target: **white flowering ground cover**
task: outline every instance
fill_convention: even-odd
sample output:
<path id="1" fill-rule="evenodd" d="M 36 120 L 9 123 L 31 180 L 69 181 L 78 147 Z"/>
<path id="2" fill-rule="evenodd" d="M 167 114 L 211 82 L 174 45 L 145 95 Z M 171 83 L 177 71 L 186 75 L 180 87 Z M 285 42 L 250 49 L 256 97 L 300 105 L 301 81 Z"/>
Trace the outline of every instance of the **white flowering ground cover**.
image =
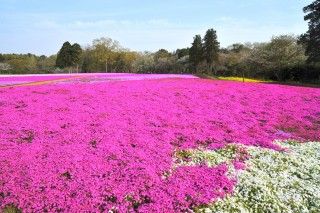
<path id="1" fill-rule="evenodd" d="M 254 147 L 241 147 L 246 149 L 250 155 L 246 163 L 246 168 L 242 170 L 236 170 L 231 162 L 236 158 L 238 146 L 234 145 L 230 145 L 224 149 L 216 151 L 198 150 L 194 150 L 178 152 L 176 156 L 178 165 L 186 165 L 199 164 L 205 162 L 210 166 L 214 166 L 225 162 L 229 162 L 229 175 L 236 177 L 238 179 L 238 183 L 233 194 L 224 199 L 216 201 L 211 205 L 200 207 L 195 212 L 211 212 L 226 213 L 233 212 L 246 213 L 267 212 L 278 213 L 308 212 L 313 213 L 320 212 L 320 143 L 313 142 L 307 143 L 299 143 L 291 141 L 285 142 L 278 142 L 281 146 L 285 148 L 282 152 L 266 149 Z"/>

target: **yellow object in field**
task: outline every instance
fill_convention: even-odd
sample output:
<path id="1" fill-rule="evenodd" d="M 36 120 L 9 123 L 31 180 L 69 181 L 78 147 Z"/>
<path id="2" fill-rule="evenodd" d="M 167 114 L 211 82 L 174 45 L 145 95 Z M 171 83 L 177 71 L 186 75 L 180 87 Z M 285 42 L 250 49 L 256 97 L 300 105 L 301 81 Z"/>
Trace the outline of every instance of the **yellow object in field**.
<path id="1" fill-rule="evenodd" d="M 244 79 L 244 82 L 252 82 L 256 83 L 263 82 L 269 82 L 271 81 L 260 80 L 248 78 L 236 77 L 217 77 L 217 79 L 222 80 L 238 81 L 241 81 L 241 83 Z"/>

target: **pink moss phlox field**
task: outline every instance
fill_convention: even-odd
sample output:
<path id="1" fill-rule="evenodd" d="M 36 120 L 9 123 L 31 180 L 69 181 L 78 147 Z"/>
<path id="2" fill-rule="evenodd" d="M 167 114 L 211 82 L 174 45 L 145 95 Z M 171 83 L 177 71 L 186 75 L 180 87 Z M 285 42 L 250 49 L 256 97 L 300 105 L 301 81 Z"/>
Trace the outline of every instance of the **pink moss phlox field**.
<path id="1" fill-rule="evenodd" d="M 0 76 L 0 86 L 5 86 L 21 84 L 36 82 L 51 81 L 60 80 L 63 82 L 73 82 L 77 81 L 82 82 L 116 81 L 141 80 L 152 79 L 175 78 L 196 78 L 195 76 L 191 75 L 164 74 L 150 74 L 118 73 L 83 73 L 81 74 L 57 74 L 25 75 L 4 75 Z"/>
<path id="2" fill-rule="evenodd" d="M 25 75 L 17 76 L 11 75 L 7 75 L 5 76 L 0 76 L 0 86 L 12 85 L 19 84 L 35 82 L 41 81 L 56 80 L 74 77 L 73 75 Z"/>
<path id="3" fill-rule="evenodd" d="M 179 150 L 198 148 L 217 149 L 232 143 L 279 149 L 272 141 L 276 139 L 320 140 L 320 89 L 263 84 L 230 82 L 187 78 L 175 79 L 171 78 L 128 81 L 99 81 L 97 76 L 87 76 L 88 83 L 78 80 L 62 83 L 21 87 L 0 88 L 0 209 L 9 204 L 13 204 L 26 212 L 58 211 L 69 212 L 92 212 L 112 210 L 122 212 L 180 212 L 204 204 L 231 193 L 237 181 L 227 176 L 227 166 L 223 164 L 210 168 L 205 165 L 179 167 L 173 170 L 174 153 Z M 234 163 L 238 169 L 243 169 L 242 159 L 237 159 Z"/>

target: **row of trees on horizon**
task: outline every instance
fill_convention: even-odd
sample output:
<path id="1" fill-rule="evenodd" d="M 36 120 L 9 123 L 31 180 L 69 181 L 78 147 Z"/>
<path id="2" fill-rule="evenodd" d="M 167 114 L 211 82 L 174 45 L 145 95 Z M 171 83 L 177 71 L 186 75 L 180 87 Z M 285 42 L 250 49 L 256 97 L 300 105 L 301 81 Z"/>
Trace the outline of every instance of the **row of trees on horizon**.
<path id="1" fill-rule="evenodd" d="M 123 47 L 116 41 L 110 38 L 102 38 L 94 40 L 90 46 L 82 47 L 76 43 L 65 42 L 59 52 L 55 55 L 49 56 L 37 56 L 33 54 L 0 54 L 0 73 L 11 73 L 15 74 L 24 73 L 52 73 L 75 72 L 121 72 L 144 73 L 187 73 L 206 74 L 228 76 L 242 76 L 283 81 L 291 80 L 295 81 L 316 82 L 320 82 L 320 0 L 316 0 L 311 4 L 307 6 L 303 9 L 306 14 L 304 19 L 308 21 L 309 29 L 306 33 L 300 36 L 288 35 L 284 35 L 274 36 L 269 42 L 259 43 L 240 43 L 234 44 L 226 48 L 221 48 L 218 39 L 215 29 L 209 29 L 204 36 L 196 35 L 190 47 L 178 49 L 172 53 L 162 48 L 156 52 L 140 52 L 132 51 Z"/>

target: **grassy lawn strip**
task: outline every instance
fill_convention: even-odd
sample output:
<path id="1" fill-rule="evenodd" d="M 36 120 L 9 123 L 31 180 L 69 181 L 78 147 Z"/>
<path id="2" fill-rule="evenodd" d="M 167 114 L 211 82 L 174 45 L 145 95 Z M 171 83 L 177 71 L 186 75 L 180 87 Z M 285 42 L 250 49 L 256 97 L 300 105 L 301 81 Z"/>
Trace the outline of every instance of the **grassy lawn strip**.
<path id="1" fill-rule="evenodd" d="M 226 77 L 224 76 L 217 76 L 206 74 L 199 74 L 195 76 L 197 76 L 201 78 L 211 79 L 215 80 L 219 80 L 236 81 L 243 82 L 244 79 L 244 82 L 259 83 L 265 83 L 267 82 L 270 83 L 275 81 L 267 80 L 258 79 L 250 78 L 246 78 L 231 76 Z"/>

